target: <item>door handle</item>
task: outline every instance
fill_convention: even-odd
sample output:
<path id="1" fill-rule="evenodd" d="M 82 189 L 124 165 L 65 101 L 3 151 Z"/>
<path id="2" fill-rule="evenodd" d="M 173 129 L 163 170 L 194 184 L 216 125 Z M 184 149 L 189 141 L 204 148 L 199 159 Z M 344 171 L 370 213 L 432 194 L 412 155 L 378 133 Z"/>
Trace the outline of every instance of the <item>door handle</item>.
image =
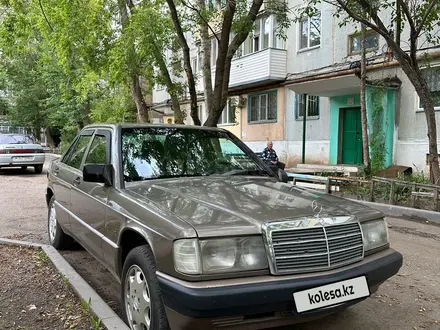
<path id="1" fill-rule="evenodd" d="M 55 175 L 58 175 L 60 170 L 58 169 L 60 168 L 56 167 L 53 172 L 54 172 Z"/>
<path id="2" fill-rule="evenodd" d="M 74 183 L 79 185 L 81 182 L 81 178 L 79 177 L 77 177 L 74 179 Z"/>

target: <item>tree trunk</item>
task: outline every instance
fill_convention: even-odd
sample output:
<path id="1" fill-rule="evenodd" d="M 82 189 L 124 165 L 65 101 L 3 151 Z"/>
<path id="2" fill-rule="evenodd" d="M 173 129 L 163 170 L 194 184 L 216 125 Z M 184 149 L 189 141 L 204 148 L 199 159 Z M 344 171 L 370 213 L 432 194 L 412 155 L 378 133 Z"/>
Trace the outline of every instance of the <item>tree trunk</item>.
<path id="1" fill-rule="evenodd" d="M 180 107 L 180 103 L 178 94 L 175 86 L 172 80 L 165 61 L 161 50 L 154 44 L 154 54 L 160 70 L 165 80 L 165 84 L 167 88 L 167 90 L 170 95 L 172 106 L 174 113 L 174 122 L 177 124 L 184 124 L 184 117 Z"/>
<path id="2" fill-rule="evenodd" d="M 366 34 L 365 36 L 366 30 L 365 25 L 361 24 L 362 37 L 362 41 L 361 68 L 360 96 L 361 116 L 362 135 L 363 155 L 363 163 L 368 173 L 370 169 L 369 141 L 367 115 L 366 102 L 365 98 L 366 88 Z"/>
<path id="3" fill-rule="evenodd" d="M 211 40 L 209 36 L 209 29 L 206 23 L 202 20 L 200 20 L 200 26 L 201 38 L 203 54 L 203 61 L 202 68 L 204 84 L 204 92 L 205 106 L 206 112 L 209 116 L 212 110 L 212 103 L 213 96 L 211 62 L 211 53 L 212 49 L 211 44 Z M 206 0 L 199 0 L 199 7 L 202 13 L 206 8 Z"/>
<path id="4" fill-rule="evenodd" d="M 195 126 L 196 125 L 200 127 L 201 123 L 198 117 L 197 94 L 195 81 L 194 76 L 191 65 L 190 50 L 183 32 L 178 16 L 176 7 L 173 0 L 167 0 L 168 5 L 170 10 L 171 16 L 178 38 L 179 43 L 182 49 L 184 62 L 184 68 L 186 73 L 190 96 L 191 102 L 191 107 L 190 114 Z"/>
<path id="5" fill-rule="evenodd" d="M 244 42 L 249 34 L 252 30 L 252 25 L 249 24 L 249 28 L 240 30 L 229 45 L 229 37 L 231 29 L 233 17 L 235 12 L 235 2 L 229 0 L 224 17 L 222 27 L 218 53 L 218 57 L 216 63 L 216 67 L 214 93 L 211 112 L 210 112 L 207 120 L 204 125 L 207 126 L 216 127 L 219 119 L 227 103 L 228 91 L 232 58 L 240 45 Z M 250 23 L 254 23 L 257 15 L 263 3 L 263 0 L 253 0 L 252 4 L 247 16 Z"/>
<path id="6" fill-rule="evenodd" d="M 142 91 L 139 76 L 135 74 L 133 75 L 132 76 L 131 87 L 132 97 L 135 103 L 137 110 L 137 121 L 140 123 L 144 123 L 149 122 L 149 114 L 148 112 L 149 110 L 145 102 Z"/>
<path id="7" fill-rule="evenodd" d="M 420 101 L 424 109 L 425 114 L 427 123 L 428 137 L 429 149 L 428 161 L 430 165 L 431 177 L 431 183 L 438 185 L 440 182 L 440 175 L 439 160 L 437 140 L 437 132 L 434 105 L 430 90 L 425 80 L 421 77 L 421 81 L 419 89 L 416 86 L 416 90 L 420 98 Z"/>

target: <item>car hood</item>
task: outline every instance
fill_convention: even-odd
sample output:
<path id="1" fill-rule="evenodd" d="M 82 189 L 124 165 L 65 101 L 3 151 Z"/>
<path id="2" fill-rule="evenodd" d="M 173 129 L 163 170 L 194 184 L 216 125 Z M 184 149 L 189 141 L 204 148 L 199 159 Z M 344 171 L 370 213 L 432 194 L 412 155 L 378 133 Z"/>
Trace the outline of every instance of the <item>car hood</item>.
<path id="1" fill-rule="evenodd" d="M 143 200 L 155 203 L 157 207 L 182 219 L 195 228 L 200 237 L 253 234 L 261 233 L 262 224 L 269 221 L 284 220 L 296 221 L 305 217 L 316 219 L 339 216 L 355 216 L 358 221 L 365 221 L 382 217 L 382 213 L 355 202 L 320 192 L 303 189 L 268 178 L 230 177 L 205 177 L 201 178 L 186 178 L 146 181 L 128 184 L 126 190 L 129 195 L 140 202 Z"/>

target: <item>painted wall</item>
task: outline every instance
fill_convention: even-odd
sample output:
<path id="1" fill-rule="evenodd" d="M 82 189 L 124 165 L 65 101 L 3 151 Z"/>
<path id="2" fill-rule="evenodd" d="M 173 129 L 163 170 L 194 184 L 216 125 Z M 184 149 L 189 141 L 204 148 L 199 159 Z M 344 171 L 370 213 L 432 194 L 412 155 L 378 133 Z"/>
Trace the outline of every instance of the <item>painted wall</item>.
<path id="1" fill-rule="evenodd" d="M 246 104 L 247 108 L 241 111 L 241 137 L 243 141 L 267 141 L 267 139 L 274 140 L 284 140 L 285 136 L 284 134 L 285 112 L 285 96 L 284 87 L 282 87 L 274 90 L 277 90 L 277 121 L 268 123 L 249 123 L 249 95 L 242 95 L 247 98 Z M 272 91 L 275 89 L 271 89 L 267 90 L 263 90 L 255 94 Z"/>

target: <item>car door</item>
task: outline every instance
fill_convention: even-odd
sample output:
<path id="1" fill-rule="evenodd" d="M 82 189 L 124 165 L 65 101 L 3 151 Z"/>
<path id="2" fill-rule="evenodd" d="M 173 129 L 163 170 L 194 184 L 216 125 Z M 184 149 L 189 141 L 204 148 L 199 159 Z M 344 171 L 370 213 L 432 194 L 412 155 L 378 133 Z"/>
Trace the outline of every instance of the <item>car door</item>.
<path id="1" fill-rule="evenodd" d="M 82 147 L 88 144 L 94 131 L 90 130 L 81 133 L 73 142 L 70 147 L 61 160 L 54 162 L 52 167 L 51 176 L 56 202 L 55 207 L 57 214 L 57 220 L 66 231 L 70 233 L 72 229 L 70 225 L 70 218 L 69 214 L 71 209 L 71 187 L 75 170 L 70 164 L 74 164 L 76 159 L 78 159 L 78 149 L 84 148 Z M 73 156 L 76 158 L 71 162 Z"/>
<path id="2" fill-rule="evenodd" d="M 103 260 L 102 245 L 102 241 L 105 222 L 107 204 L 110 187 L 106 186 L 102 183 L 87 182 L 83 181 L 82 167 L 86 164 L 111 164 L 111 130 L 100 129 L 95 132 L 83 163 L 80 167 L 81 171 L 75 172 L 71 192 L 71 205 L 72 211 L 75 215 L 75 219 L 72 223 L 72 227 L 74 227 L 75 233 L 82 245 L 93 255 L 99 260 Z"/>

